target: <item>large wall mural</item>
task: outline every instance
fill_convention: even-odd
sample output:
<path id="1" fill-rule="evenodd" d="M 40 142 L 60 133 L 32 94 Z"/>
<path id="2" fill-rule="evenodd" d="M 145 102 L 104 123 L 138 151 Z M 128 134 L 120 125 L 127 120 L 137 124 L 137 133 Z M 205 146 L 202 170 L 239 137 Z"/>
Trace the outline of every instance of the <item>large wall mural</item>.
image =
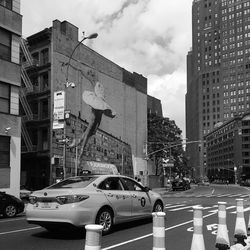
<path id="1" fill-rule="evenodd" d="M 90 162 L 103 163 L 109 164 L 113 164 L 117 168 L 118 172 L 129 176 L 133 176 L 132 150 L 130 145 L 124 142 L 120 139 L 100 129 L 99 127 L 102 121 L 103 116 L 112 119 L 116 117 L 116 110 L 108 104 L 105 97 L 105 90 L 103 85 L 98 78 L 97 73 L 92 70 L 88 70 L 86 73 L 81 70 L 81 74 L 87 82 L 91 84 L 92 90 L 83 89 L 81 96 L 84 105 L 88 106 L 90 111 L 86 114 L 83 115 L 87 120 L 81 118 L 81 111 L 77 117 L 73 114 L 70 114 L 65 123 L 66 128 L 56 129 L 53 130 L 53 149 L 54 155 L 52 176 L 54 180 L 74 175 L 77 171 L 86 169 L 87 167 L 89 170 Z M 63 147 L 66 142 L 66 155 L 63 154 Z M 83 88 L 87 85 L 84 83 Z M 64 165 L 65 170 L 62 169 Z"/>
<path id="2" fill-rule="evenodd" d="M 74 138 L 73 143 L 68 146 L 71 147 L 75 147 L 76 145 L 80 146 L 79 163 L 80 166 L 81 164 L 83 159 L 83 155 L 86 145 L 87 144 L 90 137 L 96 134 L 96 132 L 100 125 L 102 118 L 103 114 L 104 115 L 112 119 L 116 116 L 116 113 L 113 108 L 106 103 L 105 98 L 104 86 L 103 85 L 100 81 L 96 80 L 96 74 L 88 70 L 88 74 L 84 76 L 90 81 L 90 82 L 93 87 L 93 91 L 91 91 L 85 90 L 82 94 L 82 100 L 90 107 L 91 111 L 89 117 L 87 117 L 88 123 L 87 129 L 83 132 L 78 141 L 77 142 Z"/>

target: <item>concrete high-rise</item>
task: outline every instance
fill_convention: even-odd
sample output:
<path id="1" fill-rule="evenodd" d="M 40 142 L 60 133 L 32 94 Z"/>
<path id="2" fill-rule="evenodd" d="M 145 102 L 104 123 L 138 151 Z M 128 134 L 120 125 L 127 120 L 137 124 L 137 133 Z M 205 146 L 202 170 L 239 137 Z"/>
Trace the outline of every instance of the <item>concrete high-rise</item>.
<path id="1" fill-rule="evenodd" d="M 192 49 L 187 56 L 187 82 L 186 105 L 186 132 L 187 138 L 191 141 L 201 141 L 201 143 L 192 143 L 187 145 L 187 155 L 189 159 L 189 164 L 193 169 L 194 176 L 202 176 L 205 174 L 206 166 L 203 137 L 209 133 L 216 127 L 237 115 L 242 115 L 249 109 L 250 87 L 250 1 L 236 0 L 194 0 L 192 8 Z"/>

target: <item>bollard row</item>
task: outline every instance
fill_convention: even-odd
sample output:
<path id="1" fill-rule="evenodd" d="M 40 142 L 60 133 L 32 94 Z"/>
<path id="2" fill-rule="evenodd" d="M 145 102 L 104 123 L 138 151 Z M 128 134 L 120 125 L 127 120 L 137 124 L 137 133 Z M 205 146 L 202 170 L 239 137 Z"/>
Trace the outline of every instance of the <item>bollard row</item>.
<path id="1" fill-rule="evenodd" d="M 218 202 L 218 228 L 216 237 L 215 248 L 222 250 L 250 250 L 250 214 L 249 217 L 248 226 L 248 230 L 246 229 L 246 225 L 244 217 L 244 212 L 243 199 L 236 199 L 236 220 L 234 234 L 235 240 L 234 245 L 230 246 L 227 226 L 226 221 L 226 202 Z M 193 234 L 191 246 L 191 250 L 205 250 L 205 246 L 203 234 L 203 206 L 193 206 Z M 163 212 L 156 212 L 152 213 L 153 219 L 153 250 L 166 250 L 165 243 L 165 218 L 166 214 Z M 95 225 L 86 225 L 86 235 L 85 250 L 101 250 L 101 238 L 103 226 L 93 224 Z"/>

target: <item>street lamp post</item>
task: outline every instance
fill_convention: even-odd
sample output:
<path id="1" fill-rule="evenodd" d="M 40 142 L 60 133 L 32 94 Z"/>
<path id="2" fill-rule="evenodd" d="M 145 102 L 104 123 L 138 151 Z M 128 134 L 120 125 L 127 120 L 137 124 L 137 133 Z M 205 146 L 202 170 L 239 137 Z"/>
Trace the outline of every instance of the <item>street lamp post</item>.
<path id="1" fill-rule="evenodd" d="M 66 76 L 66 81 L 64 84 L 64 109 L 66 112 L 67 102 L 67 88 L 71 87 L 75 89 L 76 85 L 74 82 L 69 82 L 68 76 L 70 63 L 74 53 L 79 46 L 84 40 L 89 39 L 93 39 L 97 37 L 99 35 L 96 33 L 94 33 L 86 37 L 84 35 L 84 31 L 83 33 L 83 39 L 80 41 L 78 43 L 73 50 L 71 54 L 67 63 Z M 63 150 L 63 168 L 64 180 L 66 177 L 66 150 L 67 144 L 65 140 Z M 66 133 L 67 135 L 66 126 L 66 118 L 64 115 L 64 128 L 63 126 L 64 131 L 63 136 L 64 134 L 64 138 L 66 141 Z M 77 158 L 76 161 L 75 166 L 76 176 L 77 174 Z M 78 158 L 77 153 L 78 148 L 76 146 L 76 158 L 77 156 Z"/>
<path id="2" fill-rule="evenodd" d="M 234 166 L 233 170 L 235 179 L 235 184 L 237 184 L 237 167 L 234 161 L 230 159 L 227 159 L 229 164 L 229 162 L 232 162 Z M 228 169 L 229 171 L 229 167 L 228 165 Z"/>

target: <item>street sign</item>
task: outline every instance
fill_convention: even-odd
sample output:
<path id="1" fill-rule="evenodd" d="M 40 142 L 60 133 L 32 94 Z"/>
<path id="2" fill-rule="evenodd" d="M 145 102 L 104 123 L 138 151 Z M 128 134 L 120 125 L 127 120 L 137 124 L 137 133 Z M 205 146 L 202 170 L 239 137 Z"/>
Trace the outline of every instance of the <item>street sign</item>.
<path id="1" fill-rule="evenodd" d="M 163 163 L 163 167 L 167 167 L 165 168 L 170 167 L 174 167 L 174 163 Z"/>
<path id="2" fill-rule="evenodd" d="M 64 128 L 64 115 L 65 97 L 65 92 L 63 91 L 57 91 L 55 92 L 54 93 L 54 101 L 53 118 L 53 129 L 57 129 Z"/>

